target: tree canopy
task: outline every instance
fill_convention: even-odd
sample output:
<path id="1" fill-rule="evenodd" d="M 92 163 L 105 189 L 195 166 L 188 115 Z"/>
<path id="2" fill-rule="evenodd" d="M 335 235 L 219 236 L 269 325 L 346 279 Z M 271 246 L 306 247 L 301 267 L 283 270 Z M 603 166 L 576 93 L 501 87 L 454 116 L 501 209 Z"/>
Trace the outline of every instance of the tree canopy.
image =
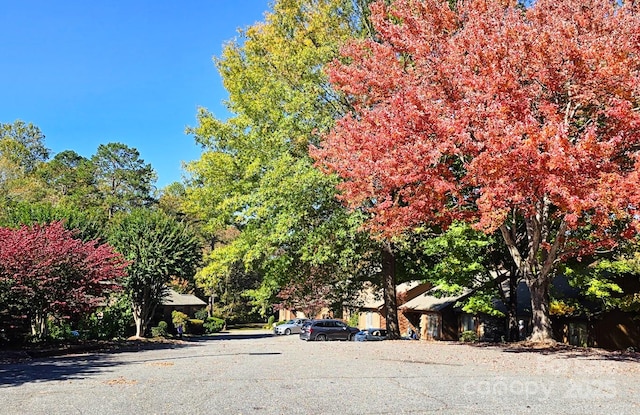
<path id="1" fill-rule="evenodd" d="M 7 199 L 37 201 L 45 195 L 46 190 L 34 174 L 37 170 L 48 158 L 50 153 L 44 143 L 44 136 L 40 129 L 31 123 L 27 124 L 22 121 L 18 120 L 12 123 L 0 123 L 0 197 L 0 204 Z"/>
<path id="2" fill-rule="evenodd" d="M 136 336 L 141 337 L 146 335 L 155 310 L 167 293 L 168 285 L 172 278 L 192 279 L 200 263 L 202 255 L 202 246 L 201 242 L 191 227 L 162 212 L 145 209 L 136 209 L 129 213 L 122 214 L 116 217 L 110 226 L 109 239 L 115 248 L 119 252 L 130 262 L 124 282 L 124 288 L 131 300 L 136 328 Z"/>
<path id="3" fill-rule="evenodd" d="M 110 143 L 99 146 L 95 155 L 90 159 L 94 170 L 94 176 L 97 192 L 100 196 L 101 205 L 111 218 L 116 212 L 147 206 L 153 201 L 151 195 L 156 178 L 156 174 L 150 164 L 146 164 L 140 157 L 138 150 L 129 147 L 121 143 Z"/>
<path id="4" fill-rule="evenodd" d="M 118 288 L 118 280 L 124 276 L 126 263 L 120 254 L 116 253 L 111 246 L 93 241 L 84 242 L 76 238 L 74 232 L 64 228 L 60 221 L 45 225 L 35 224 L 31 226 L 24 225 L 17 229 L 0 227 L 0 310 L 7 310 L 14 315 L 24 314 L 32 323 L 34 334 L 42 336 L 46 335 L 45 324 L 47 317 L 70 318 L 75 314 L 85 312 L 97 306 L 105 293 Z"/>
<path id="5" fill-rule="evenodd" d="M 446 0 L 399 0 L 391 3 L 377 2 L 372 7 L 372 20 L 379 38 L 351 42 L 329 69 L 332 84 L 349 97 L 354 111 L 342 118 L 313 153 L 323 166 L 345 179 L 340 188 L 344 199 L 354 206 L 365 206 L 372 215 L 368 226 L 384 234 L 395 235 L 420 223 L 447 223 L 460 218 L 487 232 L 499 231 L 532 294 L 534 340 L 545 340 L 551 336 L 548 314 L 548 289 L 555 266 L 568 257 L 585 255 L 600 247 L 612 247 L 617 237 L 631 237 L 638 218 L 638 168 L 640 72 L 640 18 L 637 2 L 539 0 L 526 10 L 514 2 L 496 0 L 459 2 L 452 8 Z"/>
<path id="6" fill-rule="evenodd" d="M 350 220 L 346 211 L 334 197 L 336 179 L 324 175 L 314 167 L 307 150 L 309 143 L 318 141 L 318 132 L 327 130 L 348 108 L 345 101 L 329 87 L 323 65 L 336 57 L 341 44 L 364 30 L 356 6 L 368 3 L 363 1 L 329 0 L 309 2 L 296 0 L 275 2 L 272 13 L 266 14 L 265 21 L 242 31 L 240 41 L 229 43 L 216 63 L 229 94 L 227 105 L 233 116 L 224 122 L 203 109 L 198 113 L 198 126 L 189 130 L 204 149 L 201 159 L 188 165 L 187 209 L 202 220 L 211 235 L 232 228 L 239 231 L 234 239 L 216 246 L 199 276 L 202 285 L 212 287 L 235 269 L 258 272 L 264 277 L 261 289 L 249 291 L 261 310 L 270 305 L 276 292 L 290 281 L 303 280 L 321 264 L 343 278 L 358 273 L 359 267 L 343 267 L 358 250 L 358 222 L 355 215 Z"/>

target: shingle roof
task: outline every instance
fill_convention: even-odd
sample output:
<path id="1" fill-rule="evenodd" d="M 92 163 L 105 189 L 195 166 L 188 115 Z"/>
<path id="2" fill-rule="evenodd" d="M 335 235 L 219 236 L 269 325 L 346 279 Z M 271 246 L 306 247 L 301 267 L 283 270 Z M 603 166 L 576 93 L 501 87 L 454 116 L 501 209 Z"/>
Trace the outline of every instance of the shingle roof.
<path id="1" fill-rule="evenodd" d="M 382 289 L 375 289 L 372 287 L 367 287 L 363 293 L 363 303 L 362 307 L 370 309 L 376 309 L 380 308 L 384 306 L 384 302 L 383 293 Z M 396 286 L 396 293 L 398 296 L 418 286 L 423 283 L 420 281 L 412 281 L 403 283 Z"/>
<path id="2" fill-rule="evenodd" d="M 162 305 L 179 306 L 204 306 L 208 303 L 191 294 L 181 294 L 169 288 L 168 294 L 162 301 Z"/>
<path id="3" fill-rule="evenodd" d="M 437 287 L 420 295 L 400 306 L 399 308 L 406 310 L 425 311 L 440 311 L 448 306 L 457 302 L 463 299 L 473 292 L 473 290 L 466 289 L 462 294 L 453 296 L 445 296 L 439 297 L 434 295 L 437 289 Z"/>

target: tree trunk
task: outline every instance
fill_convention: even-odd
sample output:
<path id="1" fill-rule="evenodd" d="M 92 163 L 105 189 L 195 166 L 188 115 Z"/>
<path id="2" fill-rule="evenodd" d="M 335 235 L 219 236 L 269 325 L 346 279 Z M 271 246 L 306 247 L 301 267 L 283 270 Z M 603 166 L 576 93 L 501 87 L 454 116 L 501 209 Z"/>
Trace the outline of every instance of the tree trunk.
<path id="1" fill-rule="evenodd" d="M 531 277 L 526 279 L 527 285 L 530 291 L 531 296 L 532 318 L 532 324 L 533 330 L 529 340 L 535 342 L 546 342 L 553 341 L 553 337 L 549 315 L 549 282 L 548 278 L 543 278 L 542 281 L 538 278 Z"/>
<path id="2" fill-rule="evenodd" d="M 513 342 L 518 340 L 519 335 L 517 313 L 517 293 L 518 277 L 513 271 L 509 278 L 509 298 L 507 306 L 508 341 Z"/>
<path id="3" fill-rule="evenodd" d="M 37 313 L 32 320 L 31 329 L 32 335 L 37 337 L 38 339 L 42 340 L 46 338 L 48 334 L 47 325 L 47 313 Z"/>
<path id="4" fill-rule="evenodd" d="M 150 320 L 150 318 L 153 314 L 154 310 L 149 310 L 150 306 L 140 305 L 133 305 L 133 317 L 135 322 L 136 328 L 136 337 L 141 338 L 147 336 Z"/>
<path id="5" fill-rule="evenodd" d="M 215 299 L 215 294 L 212 292 L 209 297 L 209 306 L 207 312 L 208 310 L 208 317 L 213 317 L 214 313 Z"/>
<path id="6" fill-rule="evenodd" d="M 133 315 L 136 327 L 136 333 L 135 337 L 139 338 L 143 337 L 142 334 L 142 321 L 139 316 L 135 313 Z"/>
<path id="7" fill-rule="evenodd" d="M 136 327 L 136 337 L 139 338 L 143 337 L 143 335 L 145 328 L 143 323 L 143 319 L 141 315 L 140 308 L 134 306 L 133 309 L 133 316 Z"/>
<path id="8" fill-rule="evenodd" d="M 383 293 L 385 303 L 386 315 L 386 327 L 389 339 L 400 339 L 401 337 L 398 320 L 395 271 L 396 265 L 395 260 L 395 256 L 389 243 L 385 243 L 382 252 L 382 271 Z"/>

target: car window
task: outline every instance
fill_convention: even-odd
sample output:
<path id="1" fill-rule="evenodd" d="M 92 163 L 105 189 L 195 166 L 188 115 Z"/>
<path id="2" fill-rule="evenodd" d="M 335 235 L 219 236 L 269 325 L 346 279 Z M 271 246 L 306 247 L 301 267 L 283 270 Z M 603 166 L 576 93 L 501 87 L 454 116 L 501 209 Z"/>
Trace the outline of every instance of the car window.
<path id="1" fill-rule="evenodd" d="M 334 322 L 337 327 L 346 327 L 346 324 L 342 322 L 338 321 L 337 321 L 335 322 Z"/>

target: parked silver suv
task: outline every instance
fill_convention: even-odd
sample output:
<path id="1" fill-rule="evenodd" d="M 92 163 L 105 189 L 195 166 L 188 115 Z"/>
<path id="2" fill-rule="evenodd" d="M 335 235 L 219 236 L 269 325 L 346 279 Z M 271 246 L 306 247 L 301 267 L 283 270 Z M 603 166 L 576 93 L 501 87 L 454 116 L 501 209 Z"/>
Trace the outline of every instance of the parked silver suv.
<path id="1" fill-rule="evenodd" d="M 321 319 L 319 320 L 311 320 L 303 325 L 300 334 L 300 339 L 305 340 L 315 340 L 319 341 L 336 340 L 352 340 L 354 335 L 360 330 L 357 328 L 348 326 L 347 324 L 340 320 L 334 319 Z"/>
<path id="2" fill-rule="evenodd" d="M 297 318 L 288 321 L 285 323 L 274 326 L 274 334 L 279 335 L 283 334 L 285 335 L 296 334 L 301 332 L 301 328 L 304 323 L 309 320 L 305 318 Z"/>

